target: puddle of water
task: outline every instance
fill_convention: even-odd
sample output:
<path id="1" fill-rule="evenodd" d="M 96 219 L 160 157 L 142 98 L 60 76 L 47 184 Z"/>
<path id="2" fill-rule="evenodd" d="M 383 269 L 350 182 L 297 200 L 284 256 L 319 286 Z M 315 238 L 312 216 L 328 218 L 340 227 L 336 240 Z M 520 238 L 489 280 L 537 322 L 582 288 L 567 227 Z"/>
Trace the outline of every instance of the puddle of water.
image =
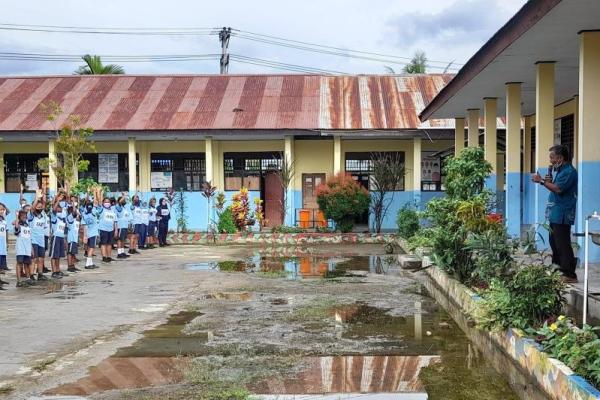
<path id="1" fill-rule="evenodd" d="M 332 278 L 351 277 L 364 277 L 367 273 L 378 274 L 386 274 L 399 267 L 397 255 L 382 255 L 342 257 L 305 255 L 297 257 L 282 257 L 264 256 L 257 254 L 244 261 L 214 261 L 186 264 L 185 269 L 192 271 L 212 271 L 258 273 L 281 273 L 281 276 L 293 279 Z"/>

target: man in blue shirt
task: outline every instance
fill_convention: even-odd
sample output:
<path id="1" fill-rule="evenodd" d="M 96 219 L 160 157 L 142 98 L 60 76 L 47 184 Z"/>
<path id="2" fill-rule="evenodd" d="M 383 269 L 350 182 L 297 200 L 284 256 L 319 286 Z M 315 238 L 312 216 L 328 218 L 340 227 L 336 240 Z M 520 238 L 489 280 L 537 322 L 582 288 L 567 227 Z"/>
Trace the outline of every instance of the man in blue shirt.
<path id="1" fill-rule="evenodd" d="M 533 174 L 533 181 L 545 187 L 550 192 L 546 210 L 546 218 L 550 225 L 549 241 L 552 251 L 552 263 L 558 265 L 558 269 L 563 275 L 563 280 L 567 283 L 577 283 L 577 276 L 575 272 L 577 260 L 574 256 L 571 237 L 571 226 L 575 224 L 578 184 L 578 175 L 576 170 L 572 165 L 568 147 L 561 145 L 557 145 L 550 148 L 550 160 L 551 166 L 545 178 L 541 177 L 539 173 Z"/>

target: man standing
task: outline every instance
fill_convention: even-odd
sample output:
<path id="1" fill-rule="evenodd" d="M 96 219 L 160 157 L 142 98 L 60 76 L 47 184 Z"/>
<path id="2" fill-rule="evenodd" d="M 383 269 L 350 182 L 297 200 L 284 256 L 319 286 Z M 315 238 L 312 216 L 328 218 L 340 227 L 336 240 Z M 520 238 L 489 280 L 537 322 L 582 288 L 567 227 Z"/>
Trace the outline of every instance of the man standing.
<path id="1" fill-rule="evenodd" d="M 575 223 L 578 183 L 577 170 L 572 166 L 568 147 L 561 145 L 557 145 L 550 148 L 549 156 L 551 165 L 545 178 L 540 177 L 539 172 L 533 175 L 532 180 L 550 191 L 546 211 L 546 218 L 550 225 L 549 240 L 552 252 L 552 263 L 558 265 L 558 269 L 562 274 L 564 283 L 577 283 L 577 276 L 575 272 L 577 262 L 573 252 L 571 236 L 571 226 Z"/>

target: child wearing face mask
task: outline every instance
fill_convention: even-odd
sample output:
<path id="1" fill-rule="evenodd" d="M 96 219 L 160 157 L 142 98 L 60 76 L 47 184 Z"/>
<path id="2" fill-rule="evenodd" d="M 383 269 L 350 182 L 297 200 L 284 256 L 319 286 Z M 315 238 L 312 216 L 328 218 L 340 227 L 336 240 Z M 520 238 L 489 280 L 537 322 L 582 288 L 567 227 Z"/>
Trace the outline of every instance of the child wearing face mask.
<path id="1" fill-rule="evenodd" d="M 113 238 L 116 234 L 116 223 L 117 217 L 109 197 L 102 197 L 102 205 L 97 209 L 97 213 L 99 220 L 98 226 L 99 230 L 100 243 L 102 256 L 102 261 L 107 263 L 112 261 L 111 255 L 112 253 L 112 242 Z"/>
<path id="2" fill-rule="evenodd" d="M 4 272 L 8 270 L 7 263 L 7 226 L 6 217 L 8 213 L 6 206 L 2 203 L 0 203 L 0 273 L 4 275 Z M 9 283 L 1 279 L 0 280 L 0 290 L 6 290 L 3 286 Z"/>
<path id="3" fill-rule="evenodd" d="M 170 204 L 167 198 L 161 198 L 159 206 L 157 208 L 157 214 L 159 219 L 158 224 L 158 234 L 159 246 L 162 247 L 167 246 L 166 238 L 167 236 L 170 217 Z"/>
<path id="4" fill-rule="evenodd" d="M 96 209 L 93 203 L 90 199 L 86 199 L 84 206 L 80 209 L 81 215 L 82 225 L 84 225 L 84 242 L 86 245 L 86 260 L 85 269 L 94 269 L 99 268 L 94 264 L 93 259 L 98 233 L 98 223 Z"/>
<path id="5" fill-rule="evenodd" d="M 44 212 L 45 202 L 45 197 L 41 192 L 37 192 L 35 201 L 32 206 L 32 210 L 28 214 L 27 222 L 31 229 L 32 255 L 33 262 L 31 266 L 30 277 L 35 276 L 35 271 L 37 268 L 37 281 L 44 281 L 49 280 L 43 273 L 46 245 L 45 241 L 46 227 L 46 217 Z"/>
<path id="6" fill-rule="evenodd" d="M 156 198 L 152 197 L 149 201 L 148 206 L 148 216 L 149 224 L 148 222 L 147 245 L 148 248 L 154 248 L 157 243 L 158 245 L 157 238 L 157 215 L 156 202 Z"/>
<path id="7" fill-rule="evenodd" d="M 138 238 L 138 248 L 142 250 L 147 249 L 146 243 L 147 239 L 147 235 L 149 222 L 149 216 L 148 205 L 146 202 L 142 202 L 141 207 L 141 212 L 142 214 L 140 230 Z"/>
<path id="8" fill-rule="evenodd" d="M 80 224 L 80 217 L 79 213 L 77 209 L 73 204 L 68 209 L 67 222 L 68 226 L 67 241 L 67 262 L 68 266 L 67 271 L 72 272 L 77 272 L 82 271 L 75 266 L 76 260 L 76 256 L 78 252 L 78 247 Z"/>
<path id="9" fill-rule="evenodd" d="M 32 245 L 31 242 L 31 231 L 27 222 L 27 212 L 23 210 L 19 210 L 17 217 L 14 222 L 14 233 L 17 238 L 15 244 L 16 262 L 17 260 L 16 272 L 17 280 L 16 287 L 25 287 L 35 285 L 36 281 L 29 278 L 29 273 L 31 262 Z"/>
<path id="10" fill-rule="evenodd" d="M 49 255 L 51 262 L 52 278 L 59 279 L 69 274 L 60 270 L 60 259 L 65 257 L 65 244 L 66 216 L 67 210 L 63 210 L 61 204 L 67 204 L 64 200 L 64 192 L 55 197 L 50 221 L 52 225 L 52 235 L 49 246 Z"/>
<path id="11" fill-rule="evenodd" d="M 138 193 L 132 197 L 132 203 L 130 206 L 132 213 L 133 234 L 130 239 L 130 247 L 129 254 L 138 254 L 137 247 L 139 242 L 139 238 L 143 228 L 143 219 L 141 203 Z"/>
<path id="12" fill-rule="evenodd" d="M 131 209 L 127 205 L 127 200 L 126 196 L 123 192 L 122 195 L 117 201 L 115 208 L 117 212 L 117 229 L 118 227 L 117 236 L 117 258 L 122 259 L 130 257 L 130 255 L 125 253 L 125 243 L 129 231 L 129 227 L 131 219 Z"/>

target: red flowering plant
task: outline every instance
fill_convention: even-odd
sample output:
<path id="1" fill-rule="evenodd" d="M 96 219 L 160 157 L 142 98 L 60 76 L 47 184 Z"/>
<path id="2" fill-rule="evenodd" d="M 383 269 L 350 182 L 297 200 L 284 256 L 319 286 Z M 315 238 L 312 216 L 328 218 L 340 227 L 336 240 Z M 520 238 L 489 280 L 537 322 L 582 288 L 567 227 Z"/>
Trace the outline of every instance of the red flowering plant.
<path id="1" fill-rule="evenodd" d="M 355 219 L 366 212 L 368 210 L 371 199 L 368 191 L 354 180 L 351 176 L 341 173 L 329 178 L 324 184 L 318 186 L 316 192 L 318 205 L 325 217 L 334 221 L 337 229 L 343 232 L 350 232 L 353 228 Z"/>
<path id="2" fill-rule="evenodd" d="M 254 225 L 255 221 L 254 216 L 251 211 L 250 206 L 249 193 L 247 188 L 243 187 L 240 191 L 233 195 L 232 200 L 231 210 L 233 215 L 234 221 L 239 231 L 244 231 L 248 229 L 248 227 Z"/>

